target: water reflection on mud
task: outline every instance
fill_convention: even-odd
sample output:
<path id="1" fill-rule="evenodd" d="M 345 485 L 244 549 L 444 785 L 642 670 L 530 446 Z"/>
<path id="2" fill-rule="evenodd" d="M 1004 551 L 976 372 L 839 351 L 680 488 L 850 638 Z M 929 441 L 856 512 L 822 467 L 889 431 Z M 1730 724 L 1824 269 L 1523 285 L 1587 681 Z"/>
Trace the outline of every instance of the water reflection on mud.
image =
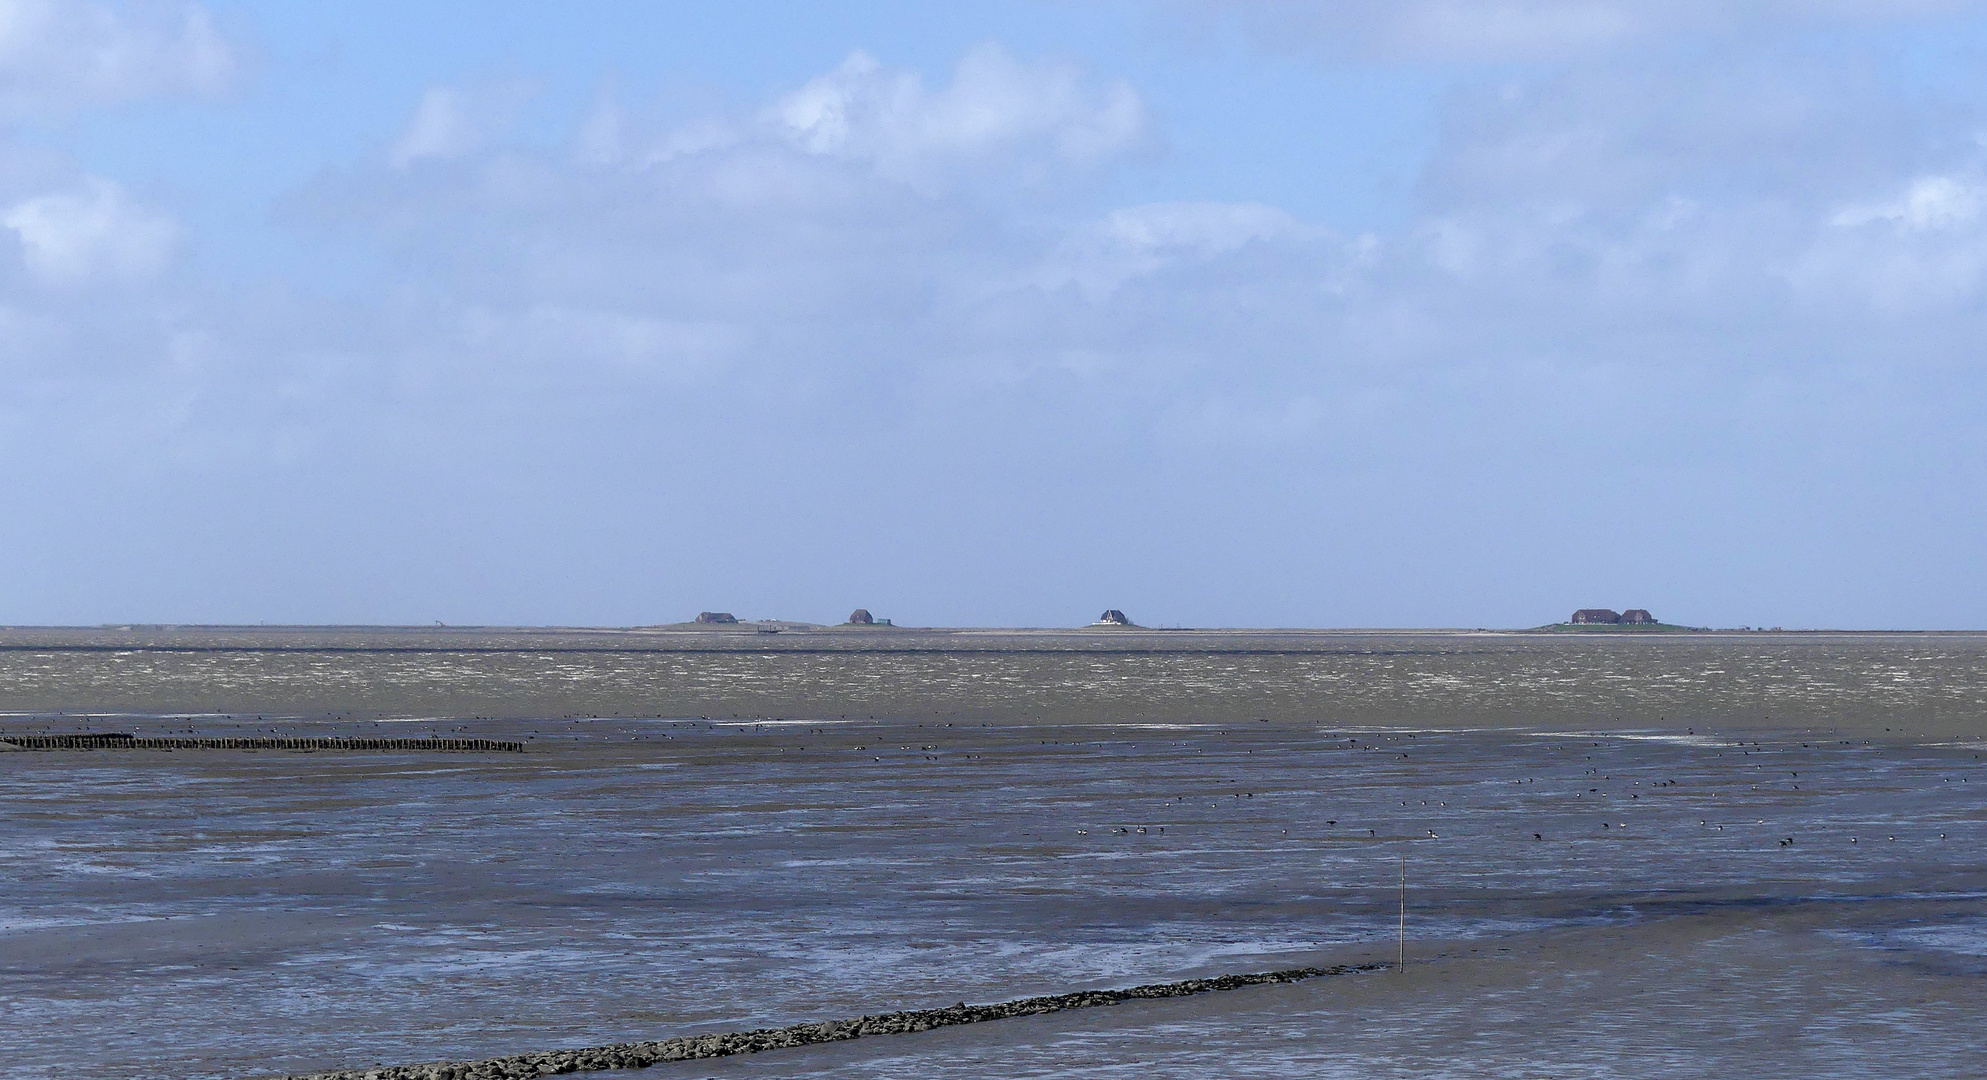
<path id="1" fill-rule="evenodd" d="M 1227 728 L 965 723 L 714 724 L 687 720 L 480 721 L 477 734 L 531 738 L 530 754 L 500 757 L 267 753 L 16 753 L 0 757 L 0 1005 L 10 1029 L 9 1076 L 227 1076 L 501 1053 L 1392 955 L 1400 856 L 1409 857 L 1411 960 L 1407 974 L 1328 981 L 720 1062 L 646 1076 L 1331 1075 L 1836 1075 L 1862 1060 L 1928 1075 L 1987 1051 L 1979 977 L 1987 787 L 1976 749 L 1764 731 L 1712 740 L 1490 730 L 1414 731 L 1242 723 Z M 225 721 L 122 719 L 123 729 L 215 728 Z M 352 726 L 323 720 L 285 728 L 342 734 Z"/>

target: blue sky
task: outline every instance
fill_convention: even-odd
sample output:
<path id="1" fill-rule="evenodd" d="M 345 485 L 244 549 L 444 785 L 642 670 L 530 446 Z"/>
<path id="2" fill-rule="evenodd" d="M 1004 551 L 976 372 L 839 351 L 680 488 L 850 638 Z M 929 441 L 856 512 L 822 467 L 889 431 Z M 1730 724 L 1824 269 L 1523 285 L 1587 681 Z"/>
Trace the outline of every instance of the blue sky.
<path id="1" fill-rule="evenodd" d="M 660 623 L 705 610 L 835 621 L 857 606 L 920 625 L 1065 625 L 1117 606 L 1149 625 L 1528 626 L 1601 604 L 1706 625 L 1976 628 L 1987 605 L 1981 312 L 1987 265 L 1987 7 L 1963 2 L 1624 0 L 1017 4 L 21 3 L 0 3 L 0 621 Z"/>

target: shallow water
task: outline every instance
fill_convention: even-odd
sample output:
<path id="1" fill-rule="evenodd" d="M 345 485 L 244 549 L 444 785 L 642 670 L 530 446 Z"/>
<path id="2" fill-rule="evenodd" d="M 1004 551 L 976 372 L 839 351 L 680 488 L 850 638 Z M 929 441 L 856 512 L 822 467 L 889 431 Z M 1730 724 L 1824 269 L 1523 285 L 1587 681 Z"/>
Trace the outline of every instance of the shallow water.
<path id="1" fill-rule="evenodd" d="M 667 1076 L 1814 1076 L 1882 1068 L 1899 1075 L 1965 1075 L 1986 1057 L 1987 780 L 1977 748 L 1764 728 L 1747 733 L 1353 729 L 1280 718 L 1274 723 L 817 722 L 746 724 L 624 719 L 474 721 L 475 734 L 529 738 L 527 755 L 86 752 L 0 755 L 0 1019 L 8 1029 L 9 1077 L 239 1076 L 517 1052 L 1288 966 L 1393 957 L 1402 855 L 1408 871 L 1409 969 L 649 1070 Z M 117 718 L 96 726 L 217 733 L 255 725 L 216 718 Z M 263 721 L 287 732 L 350 734 L 352 722 Z"/>

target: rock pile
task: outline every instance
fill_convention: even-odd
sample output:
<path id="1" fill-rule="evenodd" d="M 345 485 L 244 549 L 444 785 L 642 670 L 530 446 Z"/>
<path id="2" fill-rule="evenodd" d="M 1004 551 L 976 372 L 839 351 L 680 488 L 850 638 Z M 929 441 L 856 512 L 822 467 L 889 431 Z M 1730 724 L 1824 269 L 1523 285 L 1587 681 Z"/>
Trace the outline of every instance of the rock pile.
<path id="1" fill-rule="evenodd" d="M 1189 996 L 1256 985 L 1283 983 L 1385 968 L 1381 963 L 1286 970 L 1031 998 L 991 1005 L 960 1004 L 946 1008 L 893 1012 L 879 1015 L 742 1032 L 679 1037 L 658 1041 L 543 1052 L 469 1062 L 452 1062 L 336 1071 L 286 1077 L 282 1080 L 505 1080 L 551 1074 L 646 1067 L 661 1062 L 707 1059 L 880 1035 L 919 1032 L 941 1027 L 1118 1004 L 1134 1000 Z"/>

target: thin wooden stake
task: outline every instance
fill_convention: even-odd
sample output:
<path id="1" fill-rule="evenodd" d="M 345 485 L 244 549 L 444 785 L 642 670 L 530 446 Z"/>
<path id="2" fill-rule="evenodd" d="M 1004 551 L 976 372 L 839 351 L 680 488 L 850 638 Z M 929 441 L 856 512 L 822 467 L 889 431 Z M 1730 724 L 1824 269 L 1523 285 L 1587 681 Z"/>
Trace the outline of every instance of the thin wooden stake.
<path id="1" fill-rule="evenodd" d="M 1405 928 L 1406 906 L 1407 856 L 1403 852 L 1401 859 L 1399 933 L 1399 948 L 1397 966 L 1397 971 L 1404 974 L 1405 966 Z"/>

